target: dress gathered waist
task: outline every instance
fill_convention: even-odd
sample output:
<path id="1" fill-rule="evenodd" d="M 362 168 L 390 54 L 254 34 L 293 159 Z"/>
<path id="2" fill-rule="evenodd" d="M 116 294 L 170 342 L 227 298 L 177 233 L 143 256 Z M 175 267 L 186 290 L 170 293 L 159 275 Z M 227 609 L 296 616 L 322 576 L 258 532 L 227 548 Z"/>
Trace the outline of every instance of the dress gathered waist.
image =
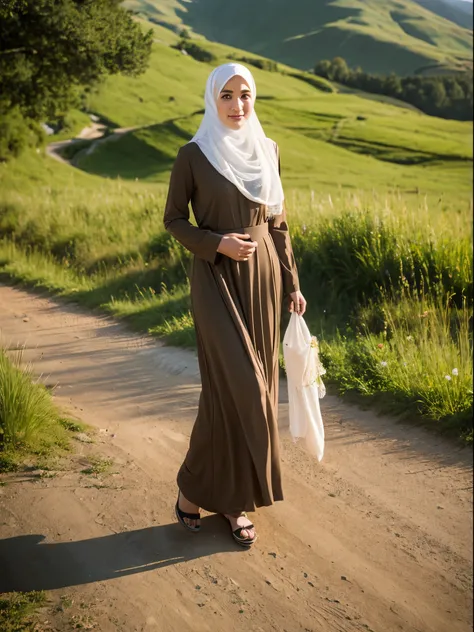
<path id="1" fill-rule="evenodd" d="M 258 225 L 247 227 L 243 227 L 221 230 L 215 231 L 219 234 L 223 235 L 231 233 L 248 234 L 252 240 L 257 241 L 264 238 L 269 232 L 268 223 L 263 223 Z"/>

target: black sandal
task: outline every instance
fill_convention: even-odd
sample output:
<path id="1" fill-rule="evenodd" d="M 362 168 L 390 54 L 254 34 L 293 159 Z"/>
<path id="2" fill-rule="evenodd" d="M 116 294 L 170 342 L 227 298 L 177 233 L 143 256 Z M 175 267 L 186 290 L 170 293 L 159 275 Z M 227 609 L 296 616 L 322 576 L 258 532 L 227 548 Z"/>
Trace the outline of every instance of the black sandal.
<path id="1" fill-rule="evenodd" d="M 180 495 L 178 492 L 178 498 L 175 506 L 175 510 L 176 516 L 179 522 L 188 530 L 192 532 L 198 532 L 200 529 L 200 525 L 193 527 L 186 523 L 184 519 L 193 520 L 197 521 L 201 519 L 200 513 L 190 513 L 182 511 L 179 507 L 179 501 Z"/>
<path id="2" fill-rule="evenodd" d="M 253 545 L 257 539 L 257 535 L 252 539 L 248 538 L 244 538 L 240 537 L 243 530 L 247 530 L 248 531 L 255 528 L 253 524 L 242 527 L 240 527 L 234 531 L 232 531 L 232 535 L 234 539 L 239 545 L 247 548 Z M 248 518 L 246 512 L 242 512 L 240 515 Z M 231 525 L 229 518 L 226 516 L 224 516 L 229 523 Z"/>

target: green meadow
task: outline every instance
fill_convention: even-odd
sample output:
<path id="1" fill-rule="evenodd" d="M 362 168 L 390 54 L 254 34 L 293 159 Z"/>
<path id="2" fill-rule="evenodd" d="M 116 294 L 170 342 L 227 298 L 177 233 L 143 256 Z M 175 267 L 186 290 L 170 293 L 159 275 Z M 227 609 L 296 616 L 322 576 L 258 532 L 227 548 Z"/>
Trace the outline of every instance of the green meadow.
<path id="1" fill-rule="evenodd" d="M 259 92 L 258 113 L 266 131 L 280 146 L 289 220 L 304 293 L 309 301 L 308 324 L 319 339 L 328 379 L 334 388 L 458 436 L 472 439 L 472 191 L 472 124 L 428 117 L 410 108 L 355 94 L 322 91 L 305 82 L 294 69 L 280 65 L 280 73 L 254 69 Z M 76 167 L 58 163 L 41 151 L 30 151 L 0 167 L 0 273 L 4 279 L 43 288 L 86 306 L 98 308 L 126 320 L 131 327 L 164 338 L 169 344 L 195 346 L 188 285 L 189 254 L 163 230 L 162 219 L 170 170 L 178 148 L 192 137 L 202 116 L 204 83 L 213 65 L 249 53 L 200 39 L 198 44 L 216 55 L 214 64 L 201 63 L 169 46 L 178 40 L 170 30 L 154 25 L 155 41 L 149 70 L 139 78 L 113 77 L 88 96 L 87 108 L 110 128 L 134 128 L 128 133 L 99 142 L 87 141 L 67 150 Z M 82 124 L 83 114 L 71 113 L 72 126 Z"/>
<path id="2" fill-rule="evenodd" d="M 418 191 L 439 196 L 452 194 L 465 199 L 470 197 L 470 175 L 472 171 L 472 124 L 428 117 L 412 109 L 352 94 L 337 94 L 320 91 L 302 80 L 291 76 L 292 70 L 282 65 L 279 73 L 253 69 L 259 92 L 258 113 L 267 133 L 280 144 L 283 174 L 287 187 L 331 192 L 339 188 L 351 190 L 398 190 L 408 194 Z M 167 45 L 156 42 L 149 70 L 139 78 L 116 77 L 107 81 L 101 90 L 90 96 L 88 107 L 118 127 L 139 127 L 116 141 L 101 144 L 91 154 L 80 157 L 77 165 L 84 171 L 99 175 L 166 183 L 177 149 L 191 138 L 202 116 L 204 86 L 211 67 L 184 55 Z M 244 56 L 249 54 L 220 44 L 201 42 L 201 46 L 216 55 L 216 63 L 228 61 L 229 56 Z"/>

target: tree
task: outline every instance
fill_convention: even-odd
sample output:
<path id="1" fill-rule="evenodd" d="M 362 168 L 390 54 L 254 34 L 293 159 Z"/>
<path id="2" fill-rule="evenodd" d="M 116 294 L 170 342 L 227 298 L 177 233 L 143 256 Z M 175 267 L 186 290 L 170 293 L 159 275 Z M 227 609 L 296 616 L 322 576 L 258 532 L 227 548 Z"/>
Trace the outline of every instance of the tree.
<path id="1" fill-rule="evenodd" d="M 440 110 L 445 106 L 447 97 L 445 87 L 442 81 L 435 78 L 432 82 L 427 82 L 425 88 L 425 94 L 427 102 L 431 107 L 433 112 L 435 113 Z"/>
<path id="2" fill-rule="evenodd" d="M 331 62 L 328 60 L 320 60 L 315 66 L 314 70 L 314 74 L 325 78 L 327 79 L 331 78 L 329 76 L 331 72 Z"/>
<path id="3" fill-rule="evenodd" d="M 395 97 L 399 97 L 402 91 L 402 83 L 400 77 L 396 76 L 396 75 L 392 73 L 387 77 L 382 79 L 383 83 L 382 92 L 386 95 Z"/>
<path id="4" fill-rule="evenodd" d="M 216 60 L 216 56 L 214 54 L 195 43 L 189 40 L 185 39 L 181 39 L 178 43 L 174 45 L 174 48 L 185 52 L 196 60 L 201 62 L 208 63 L 214 62 Z"/>
<path id="5" fill-rule="evenodd" d="M 350 70 L 346 62 L 343 58 L 339 57 L 335 57 L 331 63 L 331 72 L 333 80 L 340 83 L 344 83 L 348 76 L 350 72 Z"/>
<path id="6" fill-rule="evenodd" d="M 344 59 L 337 57 L 332 60 L 321 60 L 315 65 L 314 74 L 322 76 L 329 79 L 366 92 L 385 95 L 398 98 L 414 105 L 424 112 L 431 115 L 460 120 L 473 120 L 473 72 L 469 69 L 452 75 L 399 77 L 392 73 L 388 77 L 367 74 L 359 67 L 354 70 L 350 69 Z"/>
<path id="7" fill-rule="evenodd" d="M 465 96 L 464 91 L 462 87 L 455 77 L 447 77 L 445 81 L 445 87 L 447 96 L 449 97 L 451 101 L 461 101 Z"/>
<path id="8" fill-rule="evenodd" d="M 59 116 L 79 101 L 78 97 L 84 86 L 94 85 L 107 75 L 121 73 L 132 75 L 140 74 L 146 69 L 152 46 L 152 30 L 144 33 L 139 24 L 133 21 L 131 14 L 120 7 L 120 0 L 2 0 L 0 4 L 0 114 L 18 110 L 25 118 L 38 121 Z"/>

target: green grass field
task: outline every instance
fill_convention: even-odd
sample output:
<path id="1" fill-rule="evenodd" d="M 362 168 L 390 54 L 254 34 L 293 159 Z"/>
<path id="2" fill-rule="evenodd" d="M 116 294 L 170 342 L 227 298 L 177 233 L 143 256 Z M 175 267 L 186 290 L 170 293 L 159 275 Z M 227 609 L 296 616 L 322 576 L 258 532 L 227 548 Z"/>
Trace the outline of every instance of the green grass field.
<path id="1" fill-rule="evenodd" d="M 280 144 L 289 219 L 303 290 L 309 301 L 308 321 L 313 332 L 320 337 L 329 380 L 342 392 L 355 393 L 464 437 L 472 436 L 472 256 L 472 124 L 428 117 L 413 110 L 354 94 L 322 91 L 291 75 L 295 70 L 281 66 L 284 73 L 254 70 L 259 92 L 258 112 L 268 134 Z M 138 127 L 135 131 L 97 145 L 94 152 L 77 154 L 78 169 L 57 163 L 39 150 L 0 165 L 0 273 L 4 279 L 43 288 L 86 306 L 98 308 L 126 320 L 132 328 L 165 338 L 168 343 L 191 346 L 195 344 L 187 275 L 190 255 L 163 231 L 162 218 L 170 170 L 177 150 L 195 132 L 202 114 L 204 85 L 211 68 L 169 47 L 174 39 L 155 25 L 156 40 L 149 70 L 140 78 L 113 77 L 90 97 L 89 109 L 113 127 Z M 215 53 L 218 62 L 247 53 L 201 39 L 199 44 Z"/>
<path id="2" fill-rule="evenodd" d="M 406 108 L 352 94 L 325 93 L 290 75 L 253 69 L 259 92 L 258 113 L 268 135 L 278 142 L 281 150 L 283 174 L 287 186 L 331 192 L 339 188 L 354 190 L 381 190 L 394 189 L 406 192 L 418 191 L 439 197 L 454 194 L 458 198 L 470 197 L 470 181 L 472 170 L 472 123 L 437 119 Z M 149 182 L 167 182 L 172 163 L 179 147 L 191 137 L 197 128 L 202 114 L 204 85 L 212 66 L 194 60 L 162 43 L 156 42 L 149 70 L 139 78 L 114 77 L 90 98 L 89 108 L 118 126 L 141 128 L 113 142 L 101 145 L 92 154 L 81 159 L 78 166 L 90 173 L 126 179 L 144 179 Z M 230 47 L 202 41 L 200 45 L 215 54 L 218 63 L 227 61 L 230 54 L 237 56 L 246 54 Z M 282 66 L 284 73 L 292 70 Z"/>
<path id="3" fill-rule="evenodd" d="M 302 69 L 311 69 L 320 59 L 330 59 L 338 55 L 348 59 L 353 67 L 360 65 L 365 71 L 386 74 L 392 71 L 400 75 L 413 74 L 429 67 L 457 68 L 472 58 L 472 23 L 464 12 L 457 10 L 456 14 L 464 27 L 445 19 L 434 2 L 433 12 L 411 0 L 340 0 L 294 0 L 289 11 L 286 0 L 276 0 L 270 5 L 262 0 L 243 0 L 237 4 L 223 3 L 218 0 L 202 0 L 198 3 L 184 3 L 177 0 L 127 0 L 124 5 L 156 21 L 173 26 L 184 25 L 207 38 L 248 50 Z"/>

